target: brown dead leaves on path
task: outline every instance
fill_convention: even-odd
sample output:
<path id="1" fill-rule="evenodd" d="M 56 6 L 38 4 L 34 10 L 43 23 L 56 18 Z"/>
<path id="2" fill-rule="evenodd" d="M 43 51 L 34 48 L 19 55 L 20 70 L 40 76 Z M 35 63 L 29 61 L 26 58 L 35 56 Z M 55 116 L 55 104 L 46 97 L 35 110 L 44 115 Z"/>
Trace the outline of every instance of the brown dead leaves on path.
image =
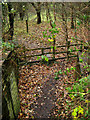
<path id="1" fill-rule="evenodd" d="M 67 65 L 69 67 L 71 67 L 71 65 L 74 65 L 75 61 L 72 61 L 68 63 L 64 60 L 59 60 L 59 61 L 52 63 L 51 64 L 47 66 L 46 64 L 38 64 L 30 66 L 29 65 L 23 66 L 20 69 L 19 89 L 20 100 L 21 104 L 21 110 L 19 116 L 18 114 L 18 118 L 22 119 L 23 118 L 50 118 L 53 113 L 54 115 L 54 112 L 57 116 L 57 112 L 55 112 L 59 109 L 61 109 L 60 104 L 59 106 L 58 102 L 63 102 L 61 103 L 65 106 L 64 107 L 62 110 L 64 109 L 65 110 L 66 103 L 65 101 L 71 98 L 67 97 L 67 92 L 65 89 L 67 86 L 71 84 L 72 86 L 72 82 L 71 79 L 73 75 L 73 73 L 72 72 L 71 76 L 69 72 L 68 77 L 63 74 L 61 77 L 60 75 L 58 80 L 56 80 L 54 79 L 55 75 L 55 73 L 59 71 L 61 69 L 62 71 L 66 69 Z M 58 109 L 55 111 L 56 107 Z"/>

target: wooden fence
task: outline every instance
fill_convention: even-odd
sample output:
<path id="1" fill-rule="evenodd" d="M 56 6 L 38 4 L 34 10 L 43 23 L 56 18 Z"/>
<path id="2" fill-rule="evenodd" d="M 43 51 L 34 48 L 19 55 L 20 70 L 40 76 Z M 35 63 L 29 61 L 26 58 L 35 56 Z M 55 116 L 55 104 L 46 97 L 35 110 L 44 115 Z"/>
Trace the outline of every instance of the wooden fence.
<path id="1" fill-rule="evenodd" d="M 69 58 L 73 57 L 77 57 L 77 55 L 73 54 L 75 51 L 78 51 L 76 50 L 72 50 L 70 53 L 70 50 L 69 50 L 71 46 L 79 46 L 79 49 L 78 49 L 80 52 L 82 49 L 82 44 L 83 46 L 82 41 L 78 41 L 81 43 L 71 44 L 70 41 L 68 41 L 68 43 L 64 45 L 56 46 L 56 48 L 55 50 L 54 46 L 53 48 L 49 47 L 45 47 L 32 49 L 27 49 L 24 47 L 23 46 L 23 50 L 19 50 L 19 52 L 21 52 L 25 54 L 22 56 L 20 56 L 20 58 L 24 58 L 25 61 L 20 63 L 20 65 L 22 65 L 26 63 L 29 64 L 39 62 L 42 60 L 36 60 L 29 62 L 25 60 L 28 58 L 29 58 L 29 61 L 32 57 L 46 55 L 48 54 L 52 54 L 53 57 L 48 60 L 49 61 L 54 61 L 60 59 L 65 59 L 69 60 Z M 26 51 L 31 51 L 29 52 L 34 51 L 36 51 L 39 50 L 41 51 L 41 54 L 26 55 Z M 68 54 L 64 57 L 60 57 L 56 58 L 57 53 L 58 54 L 63 54 L 61 53 L 65 53 Z M 57 50 L 56 50 L 58 48 L 62 48 L 62 47 L 66 48 L 66 51 L 57 52 Z M 48 49 L 52 49 L 54 51 L 50 52 L 43 52 Z"/>

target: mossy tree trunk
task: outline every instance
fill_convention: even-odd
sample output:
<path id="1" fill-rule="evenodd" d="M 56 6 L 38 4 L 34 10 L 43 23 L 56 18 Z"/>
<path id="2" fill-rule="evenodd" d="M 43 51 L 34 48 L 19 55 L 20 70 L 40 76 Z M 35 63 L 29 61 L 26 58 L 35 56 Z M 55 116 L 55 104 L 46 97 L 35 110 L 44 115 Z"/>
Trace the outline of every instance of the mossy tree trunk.
<path id="1" fill-rule="evenodd" d="M 9 31 L 9 35 L 8 40 L 12 40 L 14 32 L 14 15 L 11 11 L 12 7 L 12 4 L 11 3 L 7 3 L 8 5 L 9 17 L 9 22 L 10 26 Z"/>

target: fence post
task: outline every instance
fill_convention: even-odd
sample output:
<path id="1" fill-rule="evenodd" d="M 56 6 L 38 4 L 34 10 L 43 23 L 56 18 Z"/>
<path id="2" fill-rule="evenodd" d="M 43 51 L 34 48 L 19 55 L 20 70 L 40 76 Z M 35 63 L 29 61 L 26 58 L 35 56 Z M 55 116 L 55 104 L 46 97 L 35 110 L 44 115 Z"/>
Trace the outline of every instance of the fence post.
<path id="1" fill-rule="evenodd" d="M 53 46 L 53 59 L 55 59 L 55 39 L 54 37 Z"/>
<path id="2" fill-rule="evenodd" d="M 82 52 L 82 45 L 83 41 L 81 40 L 80 52 Z"/>
<path id="3" fill-rule="evenodd" d="M 42 51 L 42 55 L 44 55 L 44 48 L 42 48 L 41 51 Z"/>
<path id="4" fill-rule="evenodd" d="M 67 41 L 67 60 L 69 60 L 69 56 L 70 50 L 69 52 L 70 45 L 70 41 Z"/>
<path id="5" fill-rule="evenodd" d="M 77 56 L 76 67 L 75 65 L 76 69 L 74 75 L 75 73 L 75 80 L 78 79 L 82 78 L 81 77 L 81 70 L 80 66 L 78 53 L 77 52 Z"/>
<path id="6" fill-rule="evenodd" d="M 44 48 L 41 49 L 42 55 L 44 55 Z M 42 59 L 42 62 L 44 62 L 44 59 Z"/>

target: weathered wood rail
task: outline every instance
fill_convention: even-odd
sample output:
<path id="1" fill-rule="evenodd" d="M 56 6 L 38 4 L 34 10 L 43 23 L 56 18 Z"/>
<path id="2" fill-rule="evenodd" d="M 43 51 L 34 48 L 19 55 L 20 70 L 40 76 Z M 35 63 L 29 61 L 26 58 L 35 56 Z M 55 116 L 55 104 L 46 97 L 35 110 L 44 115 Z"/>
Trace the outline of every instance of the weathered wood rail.
<path id="1" fill-rule="evenodd" d="M 80 43 L 70 44 L 70 41 L 68 41 L 68 46 L 67 44 L 58 46 L 56 46 L 56 49 L 50 48 L 52 47 L 45 47 L 30 49 L 26 49 L 28 48 L 23 47 L 23 49 L 18 51 L 19 52 L 21 52 L 25 54 L 22 56 L 20 56 L 20 58 L 24 58 L 25 60 L 25 61 L 20 63 L 20 65 L 23 65 L 25 63 L 29 64 L 39 62 L 42 60 L 36 60 L 28 62 L 27 63 L 26 59 L 29 58 L 31 59 L 32 57 L 45 55 L 50 54 L 54 55 L 52 56 L 54 57 L 49 58 L 49 61 L 54 61 L 60 59 L 66 59 L 67 58 L 68 59 L 72 57 L 77 57 L 77 55 L 73 54 L 76 50 L 72 50 L 72 52 L 69 51 L 70 47 L 73 46 L 79 46 L 78 52 L 79 51 L 83 50 L 82 49 L 82 45 L 84 44 Z M 29 52 L 34 51 L 38 51 L 36 50 L 40 50 L 40 54 L 26 55 L 26 51 L 31 51 Z M 60 57 L 56 58 L 57 53 L 58 54 L 63 54 L 61 53 L 65 53 L 68 54 L 64 57 Z M 57 52 L 57 48 L 66 48 L 66 50 L 65 51 Z M 46 52 L 44 51 L 48 49 L 51 50 L 52 49 L 52 52 Z"/>

